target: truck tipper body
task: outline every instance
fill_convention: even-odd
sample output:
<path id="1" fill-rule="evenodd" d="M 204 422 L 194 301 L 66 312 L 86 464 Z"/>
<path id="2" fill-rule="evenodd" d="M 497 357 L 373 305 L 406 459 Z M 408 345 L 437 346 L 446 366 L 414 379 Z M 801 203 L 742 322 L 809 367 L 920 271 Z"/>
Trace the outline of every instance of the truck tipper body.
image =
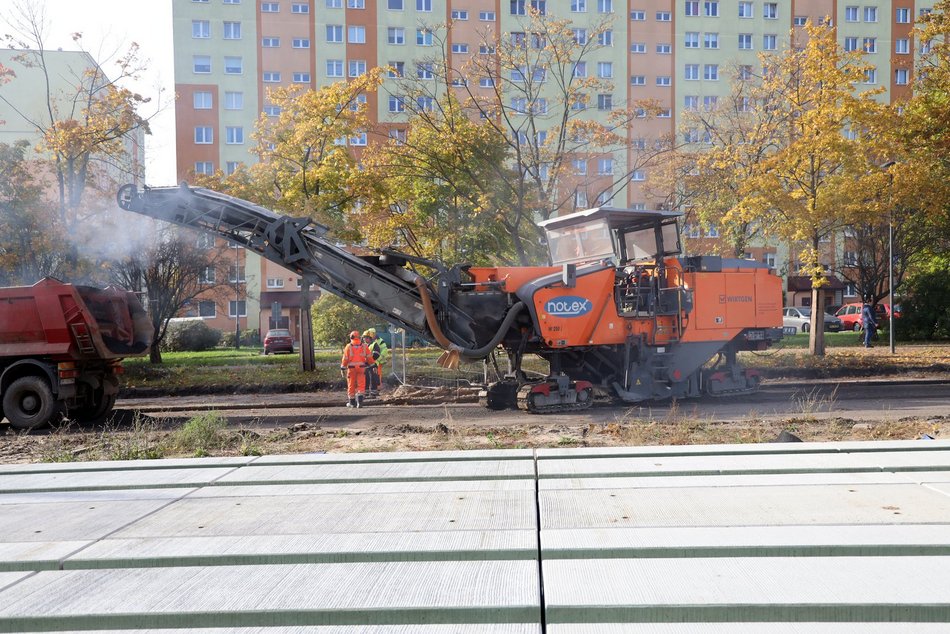
<path id="1" fill-rule="evenodd" d="M 32 286 L 0 288 L 0 418 L 5 416 L 16 429 L 30 429 L 43 426 L 64 415 L 81 422 L 100 422 L 112 411 L 118 392 L 122 358 L 143 355 L 151 344 L 152 326 L 141 304 L 133 293 L 113 287 L 103 289 L 69 284 L 47 277 Z"/>

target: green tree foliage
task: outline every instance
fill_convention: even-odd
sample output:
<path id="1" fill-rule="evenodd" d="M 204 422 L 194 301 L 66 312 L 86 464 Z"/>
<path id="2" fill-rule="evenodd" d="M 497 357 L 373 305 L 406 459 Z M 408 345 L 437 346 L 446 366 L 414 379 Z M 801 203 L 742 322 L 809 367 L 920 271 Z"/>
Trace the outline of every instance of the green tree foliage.
<path id="1" fill-rule="evenodd" d="M 311 311 L 314 342 L 325 346 L 342 348 L 349 340 L 349 333 L 355 330 L 361 332 L 379 322 L 379 318 L 372 314 L 365 311 L 354 305 L 328 293 L 324 293 L 317 302 L 313 304 Z"/>
<path id="2" fill-rule="evenodd" d="M 950 339 L 950 257 L 943 256 L 934 258 L 911 277 L 908 283 L 908 298 L 902 302 L 903 314 L 894 329 L 903 337 L 916 340 Z"/>
<path id="3" fill-rule="evenodd" d="M 191 320 L 175 323 L 169 326 L 161 344 L 162 351 L 169 352 L 178 352 L 187 351 L 194 352 L 207 350 L 216 347 L 221 339 L 223 333 L 210 327 L 202 320 Z"/>

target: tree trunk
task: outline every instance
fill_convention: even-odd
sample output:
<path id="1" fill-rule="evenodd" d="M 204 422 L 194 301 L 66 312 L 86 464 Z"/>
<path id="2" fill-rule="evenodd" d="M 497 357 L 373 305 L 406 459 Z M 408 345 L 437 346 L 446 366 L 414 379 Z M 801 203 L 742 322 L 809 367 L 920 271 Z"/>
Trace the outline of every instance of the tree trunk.
<path id="1" fill-rule="evenodd" d="M 812 297 L 812 307 L 810 325 L 809 350 L 812 355 L 821 357 L 825 355 L 824 322 L 823 295 L 824 296 L 823 288 L 815 286 L 813 280 Z"/>
<path id="2" fill-rule="evenodd" d="M 149 358 L 151 364 L 160 364 L 163 362 L 160 348 L 160 343 L 159 339 L 160 333 L 160 328 L 157 326 L 153 326 L 153 331 L 152 344 L 149 350 Z"/>
<path id="3" fill-rule="evenodd" d="M 300 323 L 301 332 L 300 351 L 301 370 L 307 372 L 311 372 L 315 371 L 315 358 L 313 344 L 313 329 L 311 311 L 310 281 L 305 276 L 301 281 L 301 294 Z"/>

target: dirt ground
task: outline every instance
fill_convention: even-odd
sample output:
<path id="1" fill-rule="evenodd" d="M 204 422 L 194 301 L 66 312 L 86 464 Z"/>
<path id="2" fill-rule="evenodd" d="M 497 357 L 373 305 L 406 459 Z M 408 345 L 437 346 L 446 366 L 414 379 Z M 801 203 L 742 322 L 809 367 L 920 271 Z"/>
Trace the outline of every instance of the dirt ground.
<path id="1" fill-rule="evenodd" d="M 230 455 L 502 449 L 552 447 L 590 447 L 777 442 L 784 431 L 806 442 L 854 440 L 906 440 L 950 437 L 950 415 L 881 416 L 853 418 L 835 410 L 833 403 L 823 398 L 797 404 L 786 414 L 757 414 L 753 408 L 746 416 L 726 420 L 712 418 L 695 404 L 674 404 L 655 409 L 602 405 L 578 414 L 532 416 L 517 412 L 495 413 L 477 406 L 453 401 L 473 401 L 473 394 L 402 388 L 361 411 L 325 404 L 302 415 L 297 409 L 287 409 L 293 416 L 254 420 L 248 424 L 228 424 L 227 411 L 183 412 L 177 414 L 131 413 L 101 429 L 82 429 L 68 425 L 57 430 L 17 433 L 8 427 L 0 433 L 0 463 L 52 462 Z M 338 394 L 322 395 L 337 402 Z M 443 405 L 431 404 L 441 398 Z"/>

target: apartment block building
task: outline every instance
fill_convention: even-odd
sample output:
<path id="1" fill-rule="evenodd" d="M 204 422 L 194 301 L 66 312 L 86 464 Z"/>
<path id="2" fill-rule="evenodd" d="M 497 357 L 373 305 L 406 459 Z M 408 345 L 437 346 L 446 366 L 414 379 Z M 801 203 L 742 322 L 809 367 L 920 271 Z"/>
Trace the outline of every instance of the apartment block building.
<path id="1" fill-rule="evenodd" d="M 524 0 L 174 0 L 174 19 L 178 173 L 181 180 L 219 169 L 230 173 L 239 163 L 252 161 L 251 133 L 260 114 L 277 115 L 276 107 L 267 101 L 267 88 L 292 85 L 314 88 L 359 75 L 376 66 L 426 73 L 418 64 L 433 55 L 433 30 L 442 29 L 453 67 L 461 68 L 472 55 L 487 54 L 485 34 L 523 38 L 529 8 L 573 21 L 577 38 L 605 23 L 583 72 L 613 82 L 613 92 L 594 96 L 584 116 L 604 121 L 610 110 L 648 99 L 659 103 L 659 114 L 629 128 L 627 150 L 608 156 L 584 157 L 576 166 L 576 174 L 591 175 L 577 192 L 574 205 L 582 208 L 610 200 L 613 205 L 643 209 L 656 207 L 649 188 L 651 168 L 638 166 L 637 153 L 665 138 L 679 138 L 686 110 L 712 107 L 729 93 L 734 74 L 758 64 L 758 53 L 783 50 L 792 32 L 807 22 L 829 21 L 837 26 L 840 42 L 848 50 L 864 50 L 875 67 L 865 80 L 869 86 L 884 86 L 883 100 L 899 99 L 909 94 L 915 47 L 911 32 L 916 16 L 931 9 L 931 0 Z M 246 268 L 246 314 L 219 316 L 224 320 L 245 319 L 250 327 L 264 326 L 272 304 L 297 289 L 297 277 L 248 253 L 239 255 Z M 397 132 L 406 115 L 389 79 L 380 91 L 366 97 L 370 120 Z M 759 245 L 748 256 L 781 268 L 789 253 L 779 245 Z M 717 240 L 715 228 L 689 229 L 686 240 Z M 475 76 L 469 82 L 472 92 L 493 89 Z M 356 150 L 374 140 L 365 136 L 349 140 Z"/>

